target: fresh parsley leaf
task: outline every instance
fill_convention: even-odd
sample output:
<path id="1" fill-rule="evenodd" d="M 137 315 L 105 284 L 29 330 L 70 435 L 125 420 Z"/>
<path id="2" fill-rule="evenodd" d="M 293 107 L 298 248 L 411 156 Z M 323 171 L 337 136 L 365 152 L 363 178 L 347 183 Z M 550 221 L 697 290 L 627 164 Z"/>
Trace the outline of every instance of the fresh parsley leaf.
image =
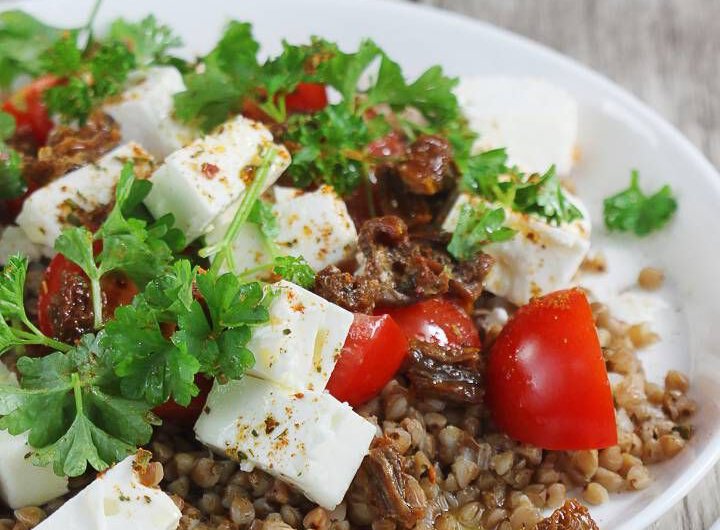
<path id="1" fill-rule="evenodd" d="M 24 307 L 24 292 L 28 263 L 27 258 L 17 255 L 10 257 L 0 273 L 0 355 L 12 347 L 34 344 L 46 346 L 64 351 L 68 350 L 69 346 L 47 337 L 29 320 Z"/>
<path id="2" fill-rule="evenodd" d="M 95 107 L 108 97 L 117 94 L 121 91 L 130 72 L 136 66 L 135 57 L 126 46 L 118 42 L 103 43 L 90 47 L 90 56 L 78 49 L 75 38 L 63 38 L 43 57 L 47 67 L 62 72 L 67 79 L 65 83 L 54 86 L 45 91 L 43 96 L 50 112 L 58 115 L 66 122 L 76 121 L 82 125 Z"/>
<path id="3" fill-rule="evenodd" d="M 21 196 L 27 188 L 26 183 L 22 175 L 22 156 L 3 142 L 15 133 L 15 119 L 10 114 L 0 111 L 0 199 L 11 199 Z"/>
<path id="4" fill-rule="evenodd" d="M 516 167 L 507 166 L 507 154 L 505 149 L 495 149 L 471 156 L 466 161 L 461 186 L 465 189 L 493 203 L 498 203 L 517 212 L 535 215 L 554 225 L 558 225 L 582 218 L 582 213 L 568 198 L 560 183 L 553 166 L 545 174 L 525 174 Z"/>
<path id="5" fill-rule="evenodd" d="M 242 88 L 235 85 L 231 79 L 215 65 L 207 64 L 205 72 L 199 73 L 193 72 L 185 76 L 186 90 L 174 95 L 175 114 L 180 120 L 190 123 L 196 123 L 204 130 L 209 130 L 227 120 L 231 114 L 240 110 L 242 94 Z"/>
<path id="6" fill-rule="evenodd" d="M 398 110 L 402 110 L 407 107 L 412 107 L 418 109 L 436 128 L 449 121 L 457 118 L 459 114 L 459 105 L 453 91 L 459 80 L 444 76 L 441 66 L 435 66 L 428 69 L 413 83 L 407 84 L 399 64 L 391 60 L 387 55 L 383 54 L 376 83 L 369 90 L 367 94 L 367 101 L 370 106 L 385 103 Z"/>
<path id="7" fill-rule="evenodd" d="M 469 260 L 482 250 L 482 247 L 490 243 L 506 241 L 514 237 L 516 231 L 504 225 L 505 219 L 505 212 L 503 208 L 488 208 L 479 201 L 474 204 L 467 203 L 462 206 L 456 227 L 447 248 L 448 252 L 458 260 Z"/>
<path id="8" fill-rule="evenodd" d="M 558 225 L 582 218 L 582 212 L 568 199 L 563 190 L 558 179 L 553 165 L 544 175 L 532 175 L 516 187 L 514 201 L 512 206 L 514 210 L 524 213 L 533 214 L 545 219 L 549 223 Z"/>
<path id="9" fill-rule="evenodd" d="M 141 287 L 168 267 L 173 258 L 172 250 L 164 238 L 168 233 L 169 218 L 163 223 L 148 227 L 146 221 L 125 216 L 123 211 L 133 206 L 134 202 L 140 200 L 149 190 L 148 183 L 137 179 L 131 162 L 127 162 L 123 168 L 116 189 L 115 205 L 95 235 L 95 239 L 103 241 L 103 249 L 98 257 L 101 275 L 113 270 L 122 270 Z"/>
<path id="10" fill-rule="evenodd" d="M 152 64 L 163 64 L 168 61 L 168 50 L 179 47 L 183 44 L 181 38 L 174 33 L 171 28 L 158 22 L 154 15 L 149 15 L 140 21 L 132 23 L 121 18 L 114 21 L 110 27 L 108 38 L 112 40 L 123 43 L 135 56 L 135 61 L 138 66 L 146 66 Z"/>
<path id="11" fill-rule="evenodd" d="M 276 215 L 274 213 L 270 204 L 262 199 L 258 199 L 255 203 L 247 219 L 247 222 L 257 225 L 265 239 L 272 245 L 279 233 L 279 227 Z"/>
<path id="12" fill-rule="evenodd" d="M 87 334 L 76 347 L 66 353 L 58 352 L 39 358 L 21 357 L 16 365 L 21 375 L 21 388 L 6 384 L 0 387 L 0 427 L 15 435 L 29 431 L 29 444 L 33 447 L 32 462 L 38 465 L 52 465 L 56 475 L 78 476 L 84 473 L 88 464 L 100 471 L 135 451 L 136 447 L 149 441 L 155 420 L 147 403 L 119 398 L 110 382 L 115 380 L 106 354 L 97 338 Z"/>
<path id="13" fill-rule="evenodd" d="M 190 310 L 178 319 L 178 331 L 171 337 L 175 344 L 186 344 L 200 362 L 202 373 L 222 379 L 239 379 L 255 362 L 254 354 L 246 347 L 251 337 L 251 326 L 267 321 L 269 317 L 268 308 L 268 300 L 261 285 L 256 282 L 242 284 L 235 275 L 229 273 L 216 277 L 211 272 L 197 276 L 198 289 L 203 296 L 210 317 L 209 321 L 203 308 L 198 301 L 193 301 Z"/>
<path id="14" fill-rule="evenodd" d="M 47 25 L 23 11 L 11 10 L 0 13 L 0 88 L 7 88 L 21 75 L 26 74 L 35 77 L 43 72 L 41 55 L 63 34 L 62 30 Z"/>
<path id="15" fill-rule="evenodd" d="M 201 367 L 198 359 L 182 344 L 174 344 L 165 338 L 157 312 L 141 294 L 134 299 L 131 305 L 119 307 L 115 313 L 115 318 L 106 324 L 102 345 L 110 352 L 116 375 L 120 378 L 120 388 L 122 395 L 130 399 L 139 400 L 143 399 L 154 406 L 164 403 L 172 398 L 179 404 L 186 406 L 200 392 L 193 380 Z"/>
<path id="16" fill-rule="evenodd" d="M 16 151 L 5 144 L 4 142 L 0 141 L 0 200 L 5 199 L 11 199 L 19 197 L 26 191 L 27 187 L 26 182 L 22 175 L 22 158 Z"/>
<path id="17" fill-rule="evenodd" d="M 64 121 L 69 122 L 76 120 L 81 123 L 85 121 L 91 112 L 94 104 L 93 99 L 94 95 L 89 84 L 79 77 L 70 77 L 65 84 L 57 85 L 46 90 L 43 97 L 49 111 L 62 117 Z"/>
<path id="18" fill-rule="evenodd" d="M 318 65 L 316 78 L 320 81 L 336 89 L 342 97 L 343 105 L 352 112 L 355 107 L 358 84 L 362 76 L 373 62 L 382 54 L 382 50 L 371 40 L 363 40 L 356 53 L 345 53 L 336 48 L 330 51 L 331 55 L 330 59 Z"/>
<path id="19" fill-rule="evenodd" d="M 639 236 L 645 236 L 654 231 L 658 230 L 667 224 L 677 209 L 678 205 L 670 187 L 666 185 L 651 195 L 647 195 L 639 188 L 639 171 L 632 170 L 630 186 L 626 189 L 604 200 L 604 218 L 606 227 L 611 231 L 633 232 Z"/>
<path id="20" fill-rule="evenodd" d="M 115 42 L 110 42 L 100 46 L 89 61 L 89 70 L 93 77 L 92 88 L 94 100 L 99 102 L 110 96 L 120 93 L 129 74 L 136 66 L 135 56 L 125 45 Z"/>
<path id="21" fill-rule="evenodd" d="M 332 105 L 312 115 L 295 115 L 290 118 L 285 140 L 300 147 L 293 154 L 292 164 L 288 169 L 288 173 L 297 187 L 305 187 L 312 182 L 324 182 L 333 186 L 337 193 L 343 195 L 351 193 L 361 183 L 366 171 L 364 164 L 364 150 L 371 141 L 382 134 L 381 130 L 370 131 L 366 121 L 343 105 Z"/>
<path id="22" fill-rule="evenodd" d="M 309 289 L 313 287 L 315 283 L 315 272 L 312 268 L 302 256 L 297 257 L 289 256 L 277 256 L 274 260 L 273 272 L 287 280 L 296 284 L 304 288 Z"/>
<path id="23" fill-rule="evenodd" d="M 0 111 L 0 141 L 5 140 L 13 136 L 16 127 L 15 120 L 13 116 L 3 111 Z"/>
<path id="24" fill-rule="evenodd" d="M 165 216 L 149 227 L 145 220 L 127 217 L 123 212 L 134 208 L 147 194 L 151 185 L 147 182 L 136 179 L 132 163 L 128 161 L 123 168 L 116 187 L 115 205 L 94 236 L 85 227 L 72 227 L 63 231 L 55 242 L 55 249 L 80 267 L 86 274 L 90 281 L 96 329 L 102 327 L 102 296 L 100 282 L 103 275 L 116 270 L 124 272 L 141 288 L 158 275 L 169 268 L 172 261 L 174 248 L 184 246 L 184 237 L 176 230 L 172 228 L 172 217 Z M 102 241 L 102 251 L 96 256 L 94 241 Z"/>
<path id="25" fill-rule="evenodd" d="M 43 70 L 50 73 L 62 77 L 71 75 L 81 69 L 83 60 L 82 53 L 77 44 L 77 34 L 74 32 L 68 32 L 61 38 L 55 41 L 52 46 L 43 53 L 40 58 Z"/>

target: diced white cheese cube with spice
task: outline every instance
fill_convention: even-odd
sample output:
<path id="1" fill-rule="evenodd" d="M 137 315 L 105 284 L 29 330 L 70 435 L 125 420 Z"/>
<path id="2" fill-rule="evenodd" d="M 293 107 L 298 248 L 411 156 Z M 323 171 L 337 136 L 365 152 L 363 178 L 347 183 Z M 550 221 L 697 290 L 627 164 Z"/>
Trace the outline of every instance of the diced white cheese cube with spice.
<path id="1" fill-rule="evenodd" d="M 32 450 L 28 444 L 28 433 L 13 435 L 4 430 L 0 430 L 0 497 L 4 503 L 12 509 L 16 509 L 27 506 L 38 506 L 65 494 L 68 490 L 68 483 L 67 478 L 55 475 L 51 467 L 44 467 L 34 466 L 28 457 Z M 0 360 L 0 384 L 17 385 L 17 378 Z"/>
<path id="2" fill-rule="evenodd" d="M 137 142 L 150 152 L 159 162 L 171 153 L 188 144 L 200 134 L 196 129 L 180 123 L 173 117 L 174 107 L 173 96 L 186 88 L 181 75 L 176 68 L 168 66 L 159 66 L 133 72 L 128 81 L 129 87 L 117 98 L 104 107 L 104 111 L 115 119 L 120 127 L 123 140 Z"/>
<path id="3" fill-rule="evenodd" d="M 275 202 L 271 208 L 277 220 L 278 234 L 274 241 L 283 255 L 302 256 L 314 270 L 318 271 L 329 265 L 337 264 L 353 255 L 357 242 L 357 233 L 354 223 L 349 214 L 345 203 L 330 186 L 322 186 L 315 191 L 305 192 L 299 189 L 276 186 L 272 189 Z M 243 226 L 232 246 L 234 261 L 237 272 L 259 267 L 272 261 L 272 257 L 258 227 L 249 223 Z M 222 239 L 234 213 L 231 209 L 223 215 L 222 219 L 207 237 L 207 241 L 211 244 Z M 268 270 L 264 276 L 262 272 L 255 277 L 262 278 L 270 273 Z"/>
<path id="4" fill-rule="evenodd" d="M 55 253 L 51 248 L 38 245 L 29 240 L 26 234 L 20 227 L 14 225 L 10 225 L 0 230 L 0 265 L 5 264 L 10 257 L 16 254 L 20 254 L 27 257 L 31 261 L 36 261 L 45 256 L 50 256 Z"/>
<path id="5" fill-rule="evenodd" d="M 558 226 L 554 226 L 535 216 L 506 210 L 506 225 L 517 231 L 515 237 L 507 241 L 488 244 L 482 250 L 494 258 L 495 262 L 485 281 L 485 287 L 489 292 L 501 296 L 518 305 L 525 304 L 533 297 L 569 287 L 583 260 L 590 246 L 590 236 L 591 228 L 587 211 L 579 200 L 566 192 L 566 195 L 583 214 L 583 218 Z M 469 202 L 483 201 L 482 199 L 465 194 L 460 194 L 441 227 L 450 233 L 456 228 L 461 207 Z"/>
<path id="6" fill-rule="evenodd" d="M 479 136 L 474 148 L 478 151 L 506 147 L 510 163 L 529 173 L 544 173 L 553 163 L 559 175 L 564 176 L 570 172 L 575 158 L 578 126 L 578 104 L 566 90 L 539 79 L 484 76 L 462 78 L 456 90 L 457 97 L 470 126 Z"/>
<path id="7" fill-rule="evenodd" d="M 214 132 L 169 155 L 151 177 L 153 188 L 144 203 L 156 218 L 172 212 L 175 218 L 175 226 L 184 232 L 189 242 L 212 229 L 212 223 L 231 206 L 241 199 L 247 187 L 254 179 L 257 167 L 265 150 L 274 146 L 278 154 L 272 163 L 262 188 L 266 189 L 274 183 L 290 163 L 290 155 L 284 147 L 273 144 L 273 137 L 269 130 L 261 123 L 239 116 L 216 128 Z"/>
<path id="8" fill-rule="evenodd" d="M 36 527 L 37 530 L 174 530 L 178 528 L 181 516 L 180 511 L 170 497 L 157 487 L 148 487 L 141 482 L 141 463 L 137 462 L 138 456 L 130 456 L 98 476 L 91 484 L 82 490 Z"/>
<path id="9" fill-rule="evenodd" d="M 270 322 L 254 327 L 252 337 L 247 346 L 254 354 L 256 362 L 250 373 L 295 390 L 310 390 L 321 391 L 325 388 L 338 359 L 353 320 L 352 313 L 293 283 L 284 280 L 267 287 L 276 291 L 269 309 Z"/>
<path id="10" fill-rule="evenodd" d="M 208 397 L 207 406 L 195 425 L 196 436 L 201 442 L 239 462 L 242 470 L 250 470 L 256 467 L 284 480 L 301 490 L 309 499 L 330 510 L 335 508 L 342 500 L 365 455 L 375 434 L 375 426 L 354 412 L 348 404 L 342 403 L 327 393 L 297 392 L 252 376 L 247 376 L 241 380 L 215 386 Z"/>
<path id="11" fill-rule="evenodd" d="M 141 178 L 147 178 L 153 169 L 153 157 L 137 144 L 131 142 L 116 148 L 103 156 L 95 162 L 68 173 L 32 193 L 25 201 L 16 222 L 23 230 L 31 242 L 47 247 L 53 247 L 55 240 L 64 228 L 72 225 L 73 216 L 83 212 L 88 213 L 111 203 L 114 198 L 115 188 L 125 162 L 130 161 L 134 162 L 136 174 Z"/>

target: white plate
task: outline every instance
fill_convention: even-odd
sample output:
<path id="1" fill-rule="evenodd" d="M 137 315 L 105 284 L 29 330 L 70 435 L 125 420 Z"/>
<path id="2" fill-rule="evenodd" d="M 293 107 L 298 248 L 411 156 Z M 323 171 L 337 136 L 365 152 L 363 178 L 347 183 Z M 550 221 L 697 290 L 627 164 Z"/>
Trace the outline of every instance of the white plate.
<path id="1" fill-rule="evenodd" d="M 720 284 L 715 273 L 720 255 L 720 232 L 717 228 L 720 206 L 720 179 L 716 171 L 688 141 L 659 116 L 614 84 L 559 54 L 491 26 L 432 9 L 372 0 L 278 0 L 236 1 L 106 0 L 99 15 L 99 23 L 120 15 L 135 19 L 151 12 L 175 28 L 185 39 L 188 53 L 203 53 L 215 42 L 224 23 L 232 17 L 254 21 L 256 34 L 270 51 L 276 51 L 282 38 L 297 42 L 319 33 L 352 48 L 363 37 L 373 37 L 405 66 L 407 73 L 414 74 L 438 62 L 452 74 L 499 74 L 543 77 L 572 91 L 581 103 L 580 145 L 583 157 L 576 170 L 577 188 L 591 211 L 595 229 L 594 246 L 603 248 L 610 261 L 610 271 L 598 287 L 609 292 L 632 285 L 640 266 L 652 264 L 667 271 L 670 282 L 661 294 L 667 305 L 659 310 L 653 323 L 664 342 L 643 355 L 650 378 L 658 379 L 671 366 L 692 374 L 693 394 L 702 406 L 695 420 L 698 431 L 686 451 L 668 463 L 652 468 L 656 481 L 644 492 L 613 496 L 611 503 L 592 511 L 602 528 L 618 530 L 642 529 L 654 521 L 683 496 L 715 464 L 720 452 L 720 336 L 714 316 L 719 316 Z M 628 184 L 631 167 L 641 170 L 641 184 L 653 189 L 668 181 L 679 196 L 680 211 L 669 228 L 645 240 L 603 233 L 601 218 L 601 199 Z M 2 7 L 22 6 L 55 24 L 77 24 L 85 20 L 91 1 L 41 1 L 3 2 Z"/>

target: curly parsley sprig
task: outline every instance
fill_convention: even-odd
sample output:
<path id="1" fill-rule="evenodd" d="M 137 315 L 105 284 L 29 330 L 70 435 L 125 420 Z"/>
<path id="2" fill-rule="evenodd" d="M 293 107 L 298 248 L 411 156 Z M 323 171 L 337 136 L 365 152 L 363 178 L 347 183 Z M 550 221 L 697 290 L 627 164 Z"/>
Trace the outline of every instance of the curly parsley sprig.
<path id="1" fill-rule="evenodd" d="M 639 174 L 638 170 L 633 170 L 629 187 L 609 197 L 604 200 L 604 219 L 606 227 L 611 231 L 633 232 L 638 236 L 642 237 L 660 229 L 667 224 L 677 210 L 677 201 L 668 185 L 664 186 L 653 194 L 647 195 L 639 188 Z"/>
<path id="2" fill-rule="evenodd" d="M 10 115 L 0 110 L 0 199 L 12 199 L 21 196 L 25 191 L 27 187 L 25 180 L 22 177 L 22 156 L 4 142 L 14 135 L 15 129 L 15 119 Z"/>
<path id="3" fill-rule="evenodd" d="M 100 329 L 103 322 L 101 280 L 104 275 L 112 271 L 119 270 L 125 273 L 140 287 L 169 267 L 176 253 L 185 247 L 184 238 L 179 230 L 171 228 L 173 223 L 172 216 L 166 216 L 151 224 L 144 220 L 126 216 L 126 212 L 136 207 L 149 192 L 151 184 L 147 181 L 136 179 L 132 163 L 128 161 L 123 168 L 115 191 L 115 204 L 106 219 L 94 235 L 86 227 L 72 227 L 63 231 L 55 242 L 55 249 L 80 267 L 90 280 L 95 329 Z M 96 252 L 98 244 L 102 247 L 102 251 Z"/>
<path id="4" fill-rule="evenodd" d="M 31 322 L 27 315 L 24 305 L 24 294 L 28 261 L 25 257 L 17 255 L 10 257 L 0 273 L 0 355 L 12 348 L 30 345 L 40 345 L 63 351 L 68 351 L 70 346 L 46 336 Z"/>

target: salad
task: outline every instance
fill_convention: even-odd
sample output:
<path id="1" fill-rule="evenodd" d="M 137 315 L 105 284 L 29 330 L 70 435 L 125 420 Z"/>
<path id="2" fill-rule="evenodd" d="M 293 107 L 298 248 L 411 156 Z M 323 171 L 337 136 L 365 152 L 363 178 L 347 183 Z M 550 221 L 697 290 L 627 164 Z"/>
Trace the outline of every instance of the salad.
<path id="1" fill-rule="evenodd" d="M 692 436 L 693 403 L 686 375 L 671 370 L 661 384 L 647 379 L 636 352 L 662 338 L 645 322 L 623 323 L 582 281 L 605 271 L 601 249 L 591 249 L 589 214 L 572 187 L 578 114 L 573 96 L 541 79 L 448 76 L 436 65 L 412 79 L 377 43 L 367 39 L 349 51 L 319 36 L 300 44 L 284 42 L 280 54 L 264 59 L 250 23 L 231 20 L 209 54 L 189 60 L 176 54 L 183 39 L 151 15 L 139 21 L 115 20 L 103 34 L 93 28 L 98 4 L 83 28 L 54 28 L 22 11 L 0 12 L 0 497 L 0 529 L 323 529 L 598 529 L 584 504 L 599 505 L 614 494 L 648 487 L 653 464 L 679 454 Z M 603 202 L 604 230 L 644 236 L 669 224 L 679 206 L 669 186 L 648 194 L 633 170 L 628 187 Z M 663 284 L 663 271 L 649 267 L 638 272 L 637 290 L 654 291 Z"/>

